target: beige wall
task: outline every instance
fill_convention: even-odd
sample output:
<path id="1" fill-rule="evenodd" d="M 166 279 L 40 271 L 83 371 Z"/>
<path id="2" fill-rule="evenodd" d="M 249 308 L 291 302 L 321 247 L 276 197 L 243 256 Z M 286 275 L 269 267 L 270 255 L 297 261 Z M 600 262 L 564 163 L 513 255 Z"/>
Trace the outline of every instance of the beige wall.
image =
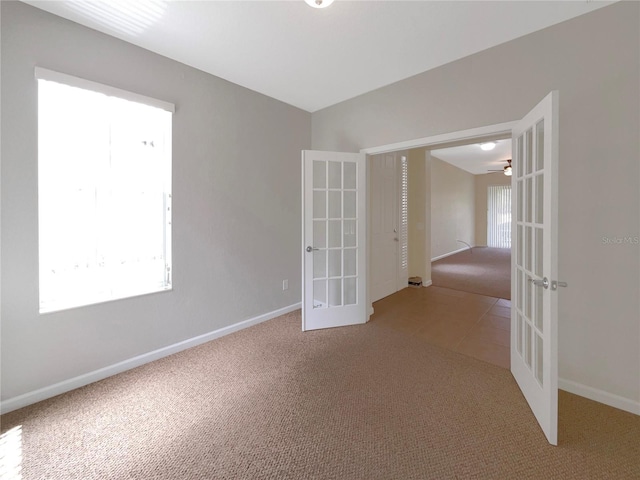
<path id="1" fill-rule="evenodd" d="M 636 2 L 617 2 L 612 5 L 470 56 L 312 114 L 312 144 L 315 149 L 351 151 L 520 119 L 552 90 L 559 90 L 559 277 L 570 286 L 558 293 L 559 311 L 559 371 L 563 386 L 640 411 L 640 247 L 633 243 L 615 243 L 617 238 L 640 236 L 640 4 Z"/>
<path id="2" fill-rule="evenodd" d="M 502 185 L 511 185 L 511 178 L 501 173 L 474 175 L 475 187 L 475 245 L 480 246 L 487 246 L 487 207 L 488 198 L 487 191 L 489 186 Z"/>
<path id="3" fill-rule="evenodd" d="M 301 299 L 301 173 L 300 150 L 310 147 L 311 115 L 288 105 L 19 2 L 1 2 L 2 137 L 1 208 L 2 285 L 1 388 L 3 401 L 75 378 L 254 317 L 298 304 Z M 34 68 L 38 65 L 174 103 L 173 134 L 173 291 L 43 315 L 38 314 L 37 97 Z M 282 279 L 289 279 L 289 290 L 282 291 Z"/>
<path id="4" fill-rule="evenodd" d="M 431 174 L 431 259 L 454 252 L 461 249 L 467 248 L 463 242 L 474 245 L 475 192 L 474 175 L 432 156 Z"/>

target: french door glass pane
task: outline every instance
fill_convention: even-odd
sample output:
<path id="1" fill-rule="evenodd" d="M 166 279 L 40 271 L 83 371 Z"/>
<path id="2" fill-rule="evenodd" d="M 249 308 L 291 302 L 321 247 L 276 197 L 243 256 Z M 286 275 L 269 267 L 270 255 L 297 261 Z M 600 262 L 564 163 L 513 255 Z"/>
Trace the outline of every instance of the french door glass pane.
<path id="1" fill-rule="evenodd" d="M 355 276 L 357 273 L 357 249 L 353 248 L 354 249 L 344 249 L 344 276 Z"/>
<path id="2" fill-rule="evenodd" d="M 541 386 L 545 385 L 544 384 L 543 371 L 543 338 L 536 334 L 535 337 L 536 341 L 535 350 L 536 362 L 535 372 L 536 378 Z"/>
<path id="3" fill-rule="evenodd" d="M 342 217 L 342 199 L 341 201 L 342 192 L 338 191 L 329 191 L 329 218 L 333 219 L 337 219 Z"/>
<path id="4" fill-rule="evenodd" d="M 542 334 L 543 330 L 543 289 L 539 287 L 536 287 L 535 292 L 536 301 L 534 311 L 534 325 Z"/>
<path id="5" fill-rule="evenodd" d="M 313 252 L 313 266 L 314 276 L 313 274 L 314 279 L 325 278 L 327 273 L 326 264 L 326 250 L 317 250 Z"/>
<path id="6" fill-rule="evenodd" d="M 356 247 L 356 232 L 357 220 L 344 220 L 343 225 L 344 223 L 344 228 L 343 232 L 344 238 L 344 247 Z"/>
<path id="7" fill-rule="evenodd" d="M 313 191 L 313 219 L 322 219 L 326 218 L 326 191 Z"/>
<path id="8" fill-rule="evenodd" d="M 342 279 L 329 279 L 329 306 L 342 306 Z"/>
<path id="9" fill-rule="evenodd" d="M 516 323 L 516 339 L 517 351 L 520 356 L 522 356 L 523 351 L 522 347 L 523 343 L 523 329 L 524 321 L 521 315 L 518 312 Z"/>
<path id="10" fill-rule="evenodd" d="M 544 174 L 540 174 L 535 177 L 536 181 L 535 204 L 535 222 L 541 224 L 543 223 L 544 205 Z"/>
<path id="11" fill-rule="evenodd" d="M 328 166 L 329 172 L 329 189 L 338 189 L 342 188 L 342 179 L 341 166 L 341 162 L 330 161 Z"/>
<path id="12" fill-rule="evenodd" d="M 339 220 L 331 220 L 327 223 L 329 223 L 329 248 L 334 248 L 341 247 L 341 243 L 342 231 L 341 233 L 342 222 Z"/>
<path id="13" fill-rule="evenodd" d="M 523 307 L 524 287 L 524 273 L 519 267 L 517 270 L 517 289 L 518 293 L 517 298 L 517 303 L 516 305 L 518 310 L 522 311 Z"/>
<path id="14" fill-rule="evenodd" d="M 533 167 L 533 152 L 532 131 L 530 128 L 526 133 L 526 142 L 525 154 L 526 174 L 531 174 L 533 170 L 532 165 Z"/>
<path id="15" fill-rule="evenodd" d="M 544 120 L 541 120 L 536 126 L 536 170 L 539 171 L 544 168 Z"/>
<path id="16" fill-rule="evenodd" d="M 329 277 L 337 277 L 342 275 L 342 250 L 336 249 L 338 250 L 329 250 Z"/>
<path id="17" fill-rule="evenodd" d="M 525 181 L 525 189 L 526 187 L 525 196 L 526 197 L 525 204 L 526 202 L 525 209 L 525 222 L 532 222 L 532 206 L 533 191 L 532 178 L 527 178 Z"/>
<path id="18" fill-rule="evenodd" d="M 356 192 L 348 191 L 344 191 L 344 218 L 356 218 Z"/>
<path id="19" fill-rule="evenodd" d="M 522 222 L 524 218 L 523 215 L 524 208 L 523 199 L 523 191 L 524 185 L 523 180 L 518 180 L 517 183 L 517 194 L 518 200 L 517 217 L 517 221 Z"/>
<path id="20" fill-rule="evenodd" d="M 317 161 L 313 161 L 313 188 L 319 188 L 323 189 L 326 188 L 326 161 L 319 161 L 315 160 Z"/>
<path id="21" fill-rule="evenodd" d="M 523 145 L 524 139 L 523 134 L 517 138 L 516 153 L 516 158 L 515 167 L 517 178 L 521 178 L 524 174 L 523 155 Z"/>
<path id="22" fill-rule="evenodd" d="M 518 266 L 522 266 L 523 264 L 524 237 L 523 232 L 523 226 L 518 224 L 517 229 L 517 235 L 516 239 L 517 243 L 517 253 L 516 262 Z"/>
<path id="23" fill-rule="evenodd" d="M 543 230 L 540 228 L 535 228 L 535 266 L 534 272 L 537 278 L 543 278 Z"/>
<path id="24" fill-rule="evenodd" d="M 353 305 L 357 303 L 357 278 L 344 278 L 344 305 Z"/>
<path id="25" fill-rule="evenodd" d="M 533 244 L 532 227 L 528 226 L 524 228 L 526 233 L 525 242 L 525 267 L 527 271 L 532 271 L 532 256 L 534 247 Z"/>
<path id="26" fill-rule="evenodd" d="M 526 318 L 530 320 L 532 316 L 532 304 L 534 291 L 534 288 L 538 288 L 531 282 L 525 282 L 524 286 L 525 292 L 525 297 L 524 301 L 525 307 L 524 314 Z"/>
<path id="27" fill-rule="evenodd" d="M 315 280 L 313 283 L 313 308 L 326 308 L 327 304 L 327 280 Z"/>
<path id="28" fill-rule="evenodd" d="M 530 324 L 527 322 L 525 322 L 524 349 L 524 357 L 526 364 L 530 369 L 532 365 L 532 333 Z"/>
<path id="29" fill-rule="evenodd" d="M 313 246 L 316 248 L 326 248 L 327 244 L 326 236 L 327 230 L 327 223 L 324 219 L 319 221 L 313 221 Z"/>
<path id="30" fill-rule="evenodd" d="M 356 189 L 356 184 L 357 186 L 356 180 L 357 176 L 356 175 L 356 163 L 344 162 L 344 189 Z"/>

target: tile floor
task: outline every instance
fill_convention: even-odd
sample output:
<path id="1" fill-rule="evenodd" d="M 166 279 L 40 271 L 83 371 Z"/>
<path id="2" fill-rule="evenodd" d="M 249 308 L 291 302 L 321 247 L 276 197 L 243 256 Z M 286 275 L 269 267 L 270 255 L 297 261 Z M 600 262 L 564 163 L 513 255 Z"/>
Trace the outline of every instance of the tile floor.
<path id="1" fill-rule="evenodd" d="M 501 299 L 439 287 L 432 286 L 420 288 L 406 288 L 374 303 L 374 314 L 371 321 L 402 331 L 428 342 L 506 368 L 510 368 L 510 316 L 511 304 L 509 300 Z"/>

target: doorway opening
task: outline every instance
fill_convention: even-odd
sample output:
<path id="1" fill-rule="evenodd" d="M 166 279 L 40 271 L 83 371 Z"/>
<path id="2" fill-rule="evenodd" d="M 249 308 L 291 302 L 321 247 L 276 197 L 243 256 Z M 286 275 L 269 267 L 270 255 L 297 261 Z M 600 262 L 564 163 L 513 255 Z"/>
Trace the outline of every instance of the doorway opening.
<path id="1" fill-rule="evenodd" d="M 361 153 L 367 154 L 369 161 L 372 155 L 399 152 L 407 152 L 408 160 L 409 205 L 417 204 L 424 205 L 424 210 L 416 213 L 409 208 L 408 254 L 410 271 L 408 275 L 413 276 L 417 275 L 422 277 L 424 286 L 431 286 L 431 260 L 437 256 L 433 254 L 431 235 L 426 233 L 431 229 L 432 221 L 431 195 L 419 195 L 415 198 L 411 198 L 413 189 L 411 183 L 416 181 L 421 182 L 425 185 L 430 185 L 432 173 L 431 151 L 465 145 L 510 139 L 512 130 L 517 122 L 513 121 L 449 133 L 402 142 L 362 149 Z M 373 313 L 372 297 L 369 291 L 369 312 Z M 411 224 L 422 234 L 413 235 Z M 371 284 L 371 269 L 369 269 L 368 283 Z M 369 264 L 371 264 L 371 249 L 369 249 Z M 501 177 L 497 173 L 488 177 Z M 372 193 L 369 187 L 368 196 Z M 464 239 L 454 238 L 455 241 Z"/>
<path id="2" fill-rule="evenodd" d="M 303 330 L 307 330 L 306 319 L 313 317 L 317 322 L 315 329 L 363 323 L 374 313 L 370 292 L 370 236 L 367 231 L 366 206 L 370 190 L 367 184 L 367 155 L 421 147 L 431 150 L 455 143 L 486 142 L 492 134 L 497 140 L 511 136 L 516 143 L 513 147 L 514 163 L 513 225 L 514 253 L 511 263 L 513 272 L 510 291 L 514 300 L 514 307 L 506 318 L 514 328 L 510 339 L 510 369 L 550 443 L 557 444 L 558 326 L 558 309 L 557 286 L 567 287 L 567 283 L 556 280 L 558 271 L 558 222 L 557 211 L 558 185 L 557 181 L 559 141 L 558 134 L 558 91 L 552 91 L 518 122 L 503 124 L 363 150 L 357 154 L 334 152 L 303 151 L 303 239 L 305 244 L 303 260 Z M 331 221 L 335 232 L 352 231 L 344 222 L 355 225 L 357 232 L 355 250 L 361 259 L 347 276 L 343 264 L 336 261 L 334 274 L 318 270 L 316 279 L 312 274 L 316 264 L 326 266 L 326 262 L 314 262 L 312 255 L 322 247 L 315 246 L 313 222 L 323 228 Z M 332 308 L 316 307 L 311 288 L 328 282 L 336 288 Z M 347 247 L 346 239 L 336 234 L 335 245 L 327 248 L 339 251 Z M 354 287 L 361 293 L 348 297 L 354 304 L 342 302 L 345 285 L 352 293 Z M 501 299 L 479 296 L 478 302 L 496 302 L 490 309 L 500 308 L 497 304 Z M 424 246 L 425 258 L 431 258 L 431 243 L 425 234 Z M 431 208 L 425 208 L 425 225 L 431 225 Z M 342 321 L 336 322 L 335 309 L 345 313 Z M 329 311 L 329 315 L 314 315 L 315 310 Z M 431 263 L 424 260 L 424 268 L 431 268 Z M 445 307 L 458 304 L 450 299 Z M 431 155 L 430 151 L 425 153 L 425 163 Z M 465 309 L 473 309 L 474 305 L 465 305 Z M 328 240 L 326 230 L 321 238 Z M 325 185 L 327 177 L 334 179 Z M 434 310 L 434 316 L 444 313 Z M 306 157 L 315 154 L 317 159 Z M 329 207 L 325 210 L 330 196 Z M 510 165 L 503 170 L 511 170 Z"/>
<path id="3" fill-rule="evenodd" d="M 507 300 L 511 300 L 511 182 L 510 169 L 506 169 L 511 159 L 511 138 L 485 142 L 481 141 L 468 144 L 431 150 L 431 237 L 432 285 Z M 493 148 L 486 148 L 487 144 Z"/>
<path id="4" fill-rule="evenodd" d="M 494 328 L 501 328 L 500 345 L 490 349 L 490 342 L 483 346 L 483 357 L 470 352 L 460 352 L 509 368 L 510 292 L 510 259 L 506 258 L 505 300 L 466 292 L 464 288 L 456 290 L 451 288 L 434 286 L 432 271 L 432 261 L 459 253 L 469 256 L 478 246 L 487 251 L 487 187 L 493 177 L 504 177 L 502 173 L 490 173 L 486 170 L 501 169 L 511 155 L 511 123 L 445 136 L 424 139 L 421 145 L 400 144 L 401 149 L 385 153 L 406 155 L 408 160 L 408 273 L 409 277 L 420 276 L 426 289 L 406 289 L 381 300 L 372 294 L 374 321 L 383 318 L 393 307 L 407 313 L 407 320 L 398 326 L 404 329 L 418 328 L 427 341 L 452 349 L 460 346 L 472 323 L 479 323 L 486 313 L 488 327 L 481 334 L 494 333 L 492 341 L 496 341 Z M 473 175 L 435 156 L 434 151 L 440 153 L 449 150 L 471 148 L 463 146 L 470 144 L 479 150 L 479 144 L 490 140 L 502 145 L 501 151 L 507 153 L 505 158 L 493 156 L 490 163 L 481 164 Z M 445 314 L 453 322 L 437 321 L 430 325 L 418 320 L 412 325 L 411 316 L 432 314 L 430 310 L 418 308 L 420 304 L 436 304 Z M 443 172 L 453 173 L 453 177 L 462 177 L 467 188 L 457 189 L 450 176 L 434 178 Z M 485 193 L 477 201 L 475 193 L 475 176 L 488 178 L 481 183 Z M 476 241 L 476 227 L 479 222 L 483 223 L 480 234 L 484 237 L 480 243 Z M 372 262 L 382 262 L 376 249 L 371 248 Z M 371 201 L 380 192 L 369 182 Z M 464 326 L 461 320 L 453 317 L 459 313 L 469 322 Z M 376 283 L 374 267 L 370 270 L 372 286 Z M 458 307 L 465 307 L 466 312 L 456 312 Z M 477 220 L 476 209 L 480 212 L 481 220 Z M 482 255 L 476 254 L 474 258 L 479 259 Z M 493 183 L 505 184 L 505 180 Z"/>

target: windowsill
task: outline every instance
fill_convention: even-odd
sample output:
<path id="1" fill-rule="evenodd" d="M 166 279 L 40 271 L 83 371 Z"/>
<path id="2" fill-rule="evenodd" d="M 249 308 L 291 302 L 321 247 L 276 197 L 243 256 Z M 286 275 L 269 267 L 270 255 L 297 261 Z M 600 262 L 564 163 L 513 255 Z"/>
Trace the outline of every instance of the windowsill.
<path id="1" fill-rule="evenodd" d="M 129 293 L 111 297 L 89 300 L 84 301 L 86 302 L 62 303 L 47 306 L 49 307 L 40 308 L 39 313 L 41 315 L 69 310 L 96 305 L 127 299 L 172 291 L 172 285 L 169 286 L 135 293 Z"/>

